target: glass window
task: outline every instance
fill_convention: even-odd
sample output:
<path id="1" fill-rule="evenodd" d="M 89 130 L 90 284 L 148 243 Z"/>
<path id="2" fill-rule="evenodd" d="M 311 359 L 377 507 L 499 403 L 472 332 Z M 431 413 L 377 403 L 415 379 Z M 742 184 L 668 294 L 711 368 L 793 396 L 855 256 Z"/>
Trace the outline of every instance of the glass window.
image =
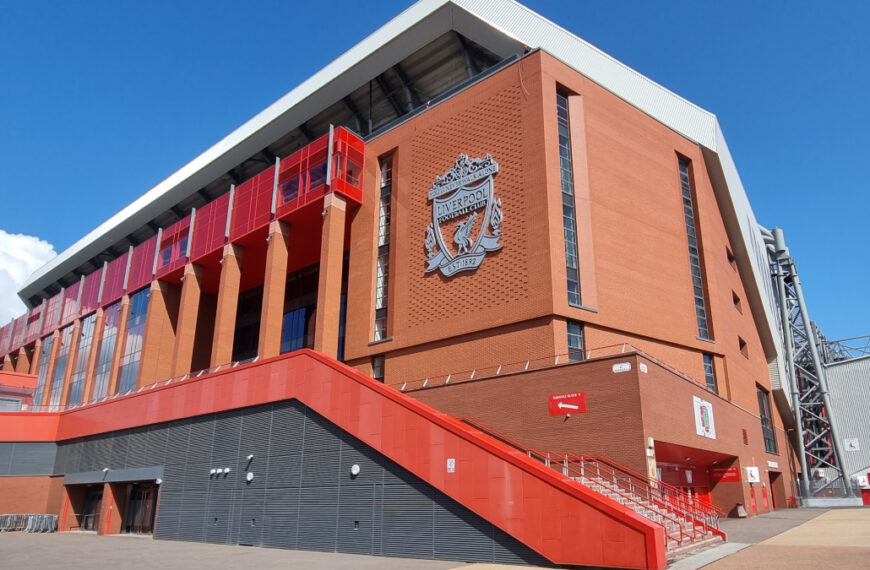
<path id="1" fill-rule="evenodd" d="M 570 320 L 567 323 L 567 335 L 569 355 L 569 359 L 574 361 L 583 360 L 584 356 L 583 327 L 581 322 Z"/>
<path id="2" fill-rule="evenodd" d="M 566 267 L 568 302 L 573 305 L 579 306 L 581 302 L 579 275 L 579 266 L 577 228 L 573 189 L 573 170 L 570 137 L 570 126 L 568 110 L 568 98 L 561 93 L 557 93 L 557 109 L 562 199 L 563 227 L 566 258 Z"/>
<path id="3" fill-rule="evenodd" d="M 98 352 L 93 394 L 93 400 L 97 400 L 107 396 L 108 383 L 112 365 L 112 361 L 115 348 L 120 318 L 121 302 L 116 302 L 104 309 L 104 325 Z"/>
<path id="4" fill-rule="evenodd" d="M 715 374 L 715 370 L 713 356 L 705 353 L 703 356 L 705 379 L 707 389 L 717 394 L 718 394 L 718 388 Z"/>
<path id="5" fill-rule="evenodd" d="M 696 218 L 691 181 L 690 164 L 688 160 L 680 158 L 679 166 L 682 196 L 685 222 L 688 240 L 689 253 L 693 290 L 696 312 L 696 317 L 699 337 L 706 339 L 711 338 L 706 307 L 703 273 L 701 263 L 700 250 L 697 237 Z"/>
<path id="6" fill-rule="evenodd" d="M 765 449 L 768 453 L 777 454 L 777 448 L 776 439 L 772 421 L 769 394 L 763 387 L 757 385 L 757 393 L 759 408 L 759 413 L 761 421 Z"/>
<path id="7" fill-rule="evenodd" d="M 40 406 L 41 404 L 47 380 L 48 364 L 52 350 L 54 338 L 53 334 L 43 338 L 43 346 L 41 355 L 39 361 L 39 370 L 36 387 L 33 400 L 34 406 Z"/>
<path id="8" fill-rule="evenodd" d="M 385 357 L 382 353 L 381 355 L 376 355 L 372 357 L 372 378 L 381 382 L 384 382 L 385 374 Z"/>
<path id="9" fill-rule="evenodd" d="M 72 340 L 73 324 L 63 329 L 60 333 L 59 339 L 60 345 L 56 359 L 51 386 L 50 406 L 54 409 L 61 405 L 61 399 L 63 387 L 63 383 L 70 351 L 70 345 Z"/>
<path id="10" fill-rule="evenodd" d="M 70 382 L 70 393 L 68 401 L 68 405 L 80 404 L 82 401 L 83 386 L 87 371 L 87 363 L 93 339 L 96 316 L 96 314 L 92 314 L 81 321 L 81 324 L 78 348 L 75 358 L 75 365 Z"/>
<path id="11" fill-rule="evenodd" d="M 126 336 L 120 364 L 120 376 L 118 392 L 123 393 L 131 390 L 136 387 L 143 342 L 150 289 L 146 288 L 134 294 L 130 300 L 130 310 L 128 319 Z"/>
<path id="12" fill-rule="evenodd" d="M 387 339 L 389 273 L 390 238 L 391 222 L 392 190 L 392 168 L 393 160 L 391 156 L 381 160 L 378 230 L 378 248 L 376 264 L 374 340 L 378 341 Z"/>

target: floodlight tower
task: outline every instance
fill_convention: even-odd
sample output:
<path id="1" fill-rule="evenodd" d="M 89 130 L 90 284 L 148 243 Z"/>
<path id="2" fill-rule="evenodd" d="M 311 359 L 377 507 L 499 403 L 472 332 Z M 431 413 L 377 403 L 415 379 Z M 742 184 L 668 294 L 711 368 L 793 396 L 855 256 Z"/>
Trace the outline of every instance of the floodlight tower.
<path id="1" fill-rule="evenodd" d="M 759 228 L 767 246 L 768 256 L 777 294 L 783 333 L 786 367 L 791 395 L 792 407 L 800 433 L 801 496 L 805 499 L 817 496 L 841 483 L 844 497 L 852 497 L 850 482 L 844 471 L 840 441 L 831 413 L 825 370 L 820 355 L 820 343 L 818 327 L 810 320 L 795 263 L 786 245 L 782 228 L 770 230 Z"/>

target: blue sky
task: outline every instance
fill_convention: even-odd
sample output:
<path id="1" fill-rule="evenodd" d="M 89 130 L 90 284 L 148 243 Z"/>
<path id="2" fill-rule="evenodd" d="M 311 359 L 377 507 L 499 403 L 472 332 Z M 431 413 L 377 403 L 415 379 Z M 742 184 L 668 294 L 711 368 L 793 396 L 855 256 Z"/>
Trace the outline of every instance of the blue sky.
<path id="1" fill-rule="evenodd" d="M 407 7 L 408 1 L 256 2 L 205 1 L 83 2 L 0 0 L 0 161 L 1 231 L 39 236 L 61 251 Z M 526 5 L 668 88 L 717 114 L 760 223 L 783 227 L 800 272 L 812 316 L 830 339 L 870 334 L 868 239 L 870 204 L 867 181 L 870 74 L 870 2 L 660 2 L 528 0 Z"/>

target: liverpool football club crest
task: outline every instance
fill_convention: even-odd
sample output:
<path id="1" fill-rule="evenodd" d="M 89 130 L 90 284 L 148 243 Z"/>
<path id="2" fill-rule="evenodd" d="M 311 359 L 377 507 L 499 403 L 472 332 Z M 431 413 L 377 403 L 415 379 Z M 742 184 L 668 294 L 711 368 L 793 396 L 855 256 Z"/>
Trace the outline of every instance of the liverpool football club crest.
<path id="1" fill-rule="evenodd" d="M 469 159 L 467 155 L 460 154 L 454 167 L 436 179 L 427 197 L 432 201 L 433 222 L 427 226 L 425 244 L 428 256 L 427 273 L 439 269 L 447 277 L 462 271 L 473 270 L 479 266 L 487 252 L 502 249 L 500 245 L 502 216 L 501 200 L 494 197 L 493 178 L 500 167 L 489 153 L 483 158 Z"/>

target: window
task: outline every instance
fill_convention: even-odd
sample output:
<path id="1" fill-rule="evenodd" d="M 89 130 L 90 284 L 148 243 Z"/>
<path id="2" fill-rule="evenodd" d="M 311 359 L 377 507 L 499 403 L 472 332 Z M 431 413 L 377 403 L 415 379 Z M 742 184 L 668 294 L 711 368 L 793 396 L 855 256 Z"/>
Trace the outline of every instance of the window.
<path id="1" fill-rule="evenodd" d="M 680 179 L 685 222 L 688 240 L 689 255 L 698 329 L 698 336 L 704 339 L 711 339 L 710 334 L 706 306 L 703 275 L 696 223 L 696 213 L 693 200 L 693 193 L 691 181 L 690 164 L 687 159 L 679 158 Z"/>
<path id="2" fill-rule="evenodd" d="M 146 288 L 134 294 L 130 300 L 130 309 L 125 342 L 120 364 L 120 376 L 118 392 L 123 393 L 131 390 L 136 387 L 145 329 L 145 324 L 150 290 Z"/>
<path id="3" fill-rule="evenodd" d="M 93 393 L 93 400 L 101 399 L 107 395 L 108 384 L 116 342 L 120 317 L 120 302 L 116 302 L 104 309 L 104 316 L 105 322 L 102 336 L 98 350 L 98 354 Z"/>
<path id="4" fill-rule="evenodd" d="M 745 340 L 740 337 L 738 337 L 738 345 L 740 353 L 744 356 L 748 358 L 749 357 L 748 352 L 747 344 Z"/>
<path id="5" fill-rule="evenodd" d="M 705 353 L 703 356 L 704 370 L 706 385 L 707 389 L 714 393 L 718 394 L 718 388 L 715 373 L 714 360 L 712 355 Z"/>
<path id="6" fill-rule="evenodd" d="M 93 339 L 96 316 L 96 314 L 92 314 L 81 321 L 80 336 L 77 353 L 75 357 L 75 367 L 71 376 L 70 383 L 70 393 L 68 401 L 68 405 L 80 404 L 82 400 L 83 385 L 86 374 L 87 363 Z"/>
<path id="7" fill-rule="evenodd" d="M 381 382 L 384 382 L 385 374 L 385 357 L 382 353 L 381 355 L 372 356 L 372 378 Z"/>
<path id="8" fill-rule="evenodd" d="M 584 360 L 583 328 L 581 322 L 570 320 L 567 323 L 567 336 L 569 356 L 569 360 L 575 361 Z"/>
<path id="9" fill-rule="evenodd" d="M 20 410 L 22 402 L 20 398 L 0 397 L 0 412 L 16 412 Z"/>
<path id="10" fill-rule="evenodd" d="M 62 404 L 61 399 L 63 386 L 63 382 L 70 350 L 70 346 L 72 339 L 73 326 L 71 325 L 63 329 L 60 333 L 59 341 L 60 345 L 57 357 L 55 363 L 54 372 L 51 385 L 51 391 L 50 404 L 53 408 Z"/>
<path id="11" fill-rule="evenodd" d="M 566 268 L 568 300 L 569 304 L 579 306 L 581 303 L 579 273 L 578 243 L 573 186 L 573 169 L 571 151 L 568 100 L 567 96 L 557 92 L 557 108 L 562 206 L 564 239 L 566 258 Z"/>
<path id="12" fill-rule="evenodd" d="M 726 254 L 727 260 L 730 266 L 736 271 L 738 269 L 735 256 L 730 248 L 726 247 Z"/>
<path id="13" fill-rule="evenodd" d="M 743 313 L 742 304 L 741 300 L 737 293 L 732 291 L 732 300 L 735 308 L 738 312 L 742 314 Z"/>
<path id="14" fill-rule="evenodd" d="M 376 266 L 375 303 L 374 340 L 379 341 L 387 339 L 388 286 L 389 282 L 389 261 L 391 218 L 392 191 L 393 159 L 391 155 L 381 161 L 380 172 L 380 189 L 378 231 L 378 246 Z"/>
<path id="15" fill-rule="evenodd" d="M 759 412 L 762 428 L 762 433 L 764 441 L 765 449 L 768 453 L 776 454 L 777 452 L 775 433 L 772 422 L 769 393 L 761 386 L 757 386 L 757 393 L 759 408 Z"/>
<path id="16" fill-rule="evenodd" d="M 53 334 L 43 338 L 43 347 L 39 362 L 39 370 L 36 387 L 33 399 L 34 406 L 40 406 L 44 392 L 47 380 L 48 364 L 52 350 L 54 338 Z"/>

